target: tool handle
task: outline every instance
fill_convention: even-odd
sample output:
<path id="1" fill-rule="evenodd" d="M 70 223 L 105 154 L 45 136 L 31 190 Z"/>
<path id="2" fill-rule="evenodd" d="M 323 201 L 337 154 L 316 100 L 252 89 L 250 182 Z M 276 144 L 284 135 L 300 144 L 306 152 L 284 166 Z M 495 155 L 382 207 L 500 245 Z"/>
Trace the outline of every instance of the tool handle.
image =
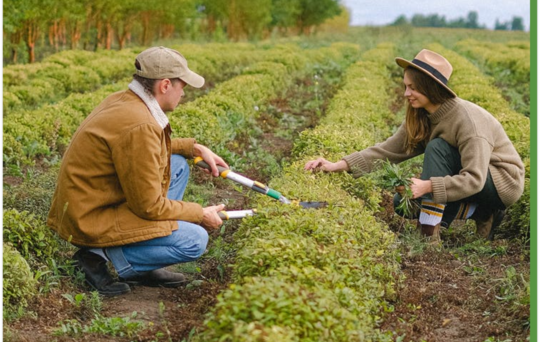
<path id="1" fill-rule="evenodd" d="M 251 210 L 246 210 L 226 211 L 222 211 L 218 212 L 219 217 L 223 220 L 236 219 L 243 218 L 245 217 L 254 215 L 256 212 L 255 208 Z"/>
<path id="2" fill-rule="evenodd" d="M 209 171 L 211 171 L 211 167 L 200 157 L 196 157 L 194 160 L 194 164 L 200 167 Z M 218 170 L 220 174 L 224 172 L 224 171 L 228 171 L 229 169 L 219 165 L 217 165 Z"/>

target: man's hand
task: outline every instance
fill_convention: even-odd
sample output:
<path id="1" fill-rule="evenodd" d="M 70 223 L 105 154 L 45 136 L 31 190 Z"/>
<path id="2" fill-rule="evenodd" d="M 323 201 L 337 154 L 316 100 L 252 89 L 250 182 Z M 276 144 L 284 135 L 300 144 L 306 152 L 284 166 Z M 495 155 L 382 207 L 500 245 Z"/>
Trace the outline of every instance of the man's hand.
<path id="1" fill-rule="evenodd" d="M 308 171 L 309 170 L 320 170 L 328 172 L 347 171 L 348 167 L 347 163 L 343 160 L 333 163 L 321 157 L 315 160 L 310 161 L 305 164 L 304 170 Z"/>
<path id="2" fill-rule="evenodd" d="M 203 158 L 203 159 L 210 167 L 212 171 L 204 170 L 204 172 L 211 173 L 215 177 L 219 177 L 219 172 L 217 168 L 217 164 L 226 168 L 230 168 L 227 164 L 223 159 L 211 151 L 210 149 L 203 145 L 195 144 L 194 147 L 194 156 Z"/>
<path id="3" fill-rule="evenodd" d="M 224 210 L 225 206 L 224 204 L 219 204 L 221 205 L 211 206 L 203 208 L 203 219 L 200 225 L 208 231 L 214 230 L 220 227 L 223 223 L 222 219 L 220 218 L 218 214 L 220 211 Z"/>

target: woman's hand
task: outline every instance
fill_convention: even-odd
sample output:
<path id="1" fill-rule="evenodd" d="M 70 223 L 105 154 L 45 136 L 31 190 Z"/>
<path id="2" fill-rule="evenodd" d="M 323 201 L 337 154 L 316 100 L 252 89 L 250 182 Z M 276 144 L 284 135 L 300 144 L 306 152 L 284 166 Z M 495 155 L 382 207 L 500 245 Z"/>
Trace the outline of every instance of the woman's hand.
<path id="1" fill-rule="evenodd" d="M 217 166 L 218 165 L 222 166 L 226 168 L 230 168 L 229 167 L 222 158 L 215 154 L 210 149 L 203 145 L 195 144 L 194 147 L 194 156 L 203 158 L 203 159 L 210 167 L 212 171 L 211 172 L 205 169 L 204 172 L 210 173 L 215 177 L 219 177 L 219 172 Z"/>
<path id="2" fill-rule="evenodd" d="M 208 231 L 214 230 L 221 226 L 223 223 L 222 219 L 217 214 L 225 208 L 225 204 L 219 204 L 221 205 L 211 206 L 203 208 L 203 219 L 200 225 Z"/>
<path id="3" fill-rule="evenodd" d="M 427 193 L 431 193 L 432 191 L 432 184 L 431 180 L 423 180 L 416 178 L 411 178 L 412 183 L 410 186 L 412 193 L 414 199 L 422 196 Z"/>
<path id="4" fill-rule="evenodd" d="M 310 161 L 305 164 L 304 170 L 308 171 L 309 170 L 320 170 L 328 172 L 347 171 L 348 167 L 347 163 L 343 160 L 333 163 L 321 157 L 315 160 Z"/>

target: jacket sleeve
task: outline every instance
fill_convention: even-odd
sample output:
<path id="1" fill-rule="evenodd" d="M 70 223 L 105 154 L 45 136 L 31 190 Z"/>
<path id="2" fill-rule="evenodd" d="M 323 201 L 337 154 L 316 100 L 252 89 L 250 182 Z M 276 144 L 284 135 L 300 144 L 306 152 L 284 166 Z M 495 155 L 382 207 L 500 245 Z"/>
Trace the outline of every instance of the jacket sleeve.
<path id="1" fill-rule="evenodd" d="M 202 207 L 196 203 L 171 200 L 162 195 L 162 187 L 168 180 L 162 179 L 163 169 L 167 165 L 168 153 L 162 154 L 161 136 L 162 132 L 159 127 L 149 124 L 142 124 L 123 134 L 119 142 L 112 147 L 112 153 L 114 165 L 129 208 L 139 217 L 149 220 L 181 220 L 196 223 L 201 223 L 203 216 Z"/>
<path id="2" fill-rule="evenodd" d="M 353 177 L 357 178 L 363 174 L 371 172 L 373 169 L 374 162 L 377 160 L 388 160 L 393 163 L 399 163 L 423 153 L 423 149 L 418 149 L 407 155 L 405 144 L 406 135 L 405 122 L 398 129 L 395 134 L 383 142 L 358 152 L 355 152 L 342 158 L 342 159 L 346 161 L 352 173 Z"/>
<path id="3" fill-rule="evenodd" d="M 474 137 L 468 139 L 459 145 L 459 152 L 461 156 L 462 169 L 457 175 L 441 177 L 431 177 L 433 200 L 437 203 L 445 203 L 457 201 L 471 196 L 481 191 L 486 181 L 490 161 L 490 157 L 494 147 L 483 137 Z"/>
<path id="4" fill-rule="evenodd" d="M 193 152 L 194 145 L 197 141 L 193 138 L 176 138 L 171 140 L 172 153 L 175 154 L 181 155 L 188 159 L 192 159 L 194 157 Z"/>

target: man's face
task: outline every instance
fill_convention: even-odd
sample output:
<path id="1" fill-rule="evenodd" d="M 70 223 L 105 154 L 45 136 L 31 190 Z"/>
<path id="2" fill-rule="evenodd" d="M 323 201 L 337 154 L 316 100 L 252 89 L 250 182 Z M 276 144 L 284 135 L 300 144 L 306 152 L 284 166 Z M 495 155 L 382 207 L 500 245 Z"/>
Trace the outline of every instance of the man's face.
<path id="1" fill-rule="evenodd" d="M 186 83 L 182 81 L 173 81 L 169 80 L 169 81 L 166 85 L 166 91 L 163 97 L 163 100 L 161 104 L 162 110 L 165 112 L 169 112 L 174 110 L 179 104 L 181 100 L 184 95 L 184 90 L 183 90 L 186 85 Z"/>

